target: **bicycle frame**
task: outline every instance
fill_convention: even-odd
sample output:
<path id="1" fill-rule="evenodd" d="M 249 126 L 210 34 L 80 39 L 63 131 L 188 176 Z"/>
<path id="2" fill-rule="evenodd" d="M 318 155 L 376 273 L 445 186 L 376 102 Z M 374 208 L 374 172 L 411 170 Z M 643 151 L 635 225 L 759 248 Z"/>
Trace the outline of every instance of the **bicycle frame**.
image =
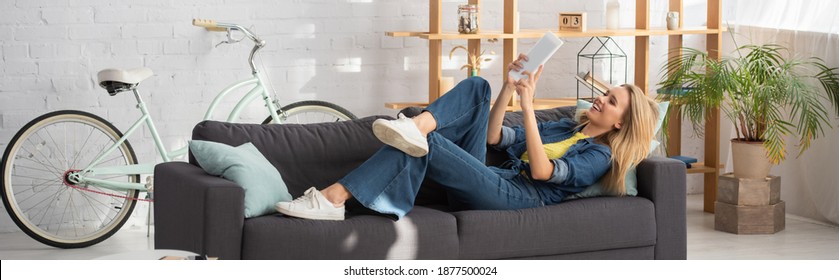
<path id="1" fill-rule="evenodd" d="M 164 162 L 168 162 L 187 153 L 187 146 L 168 152 L 144 103 L 136 88 L 132 90 L 138 103 L 137 107 L 142 113 L 141 117 L 126 131 L 124 135 L 102 153 L 87 167 L 68 177 L 73 182 L 79 184 L 90 184 L 99 187 L 117 190 L 130 190 L 147 191 L 147 185 L 141 183 L 121 182 L 92 178 L 92 175 L 129 175 L 152 174 L 156 164 L 140 164 L 106 167 L 96 167 L 104 159 L 113 152 L 133 134 L 141 125 L 145 124 L 151 133 L 157 149 Z M 261 96 L 274 122 L 278 123 L 282 121 L 277 112 L 277 107 L 265 88 L 263 78 L 260 72 L 253 70 L 253 77 L 233 84 L 223 90 L 216 96 L 204 115 L 204 120 L 209 120 L 216 108 L 227 95 L 236 90 L 249 85 L 254 85 L 239 101 L 227 117 L 228 123 L 238 119 L 243 109 L 255 99 Z"/>
<path id="2" fill-rule="evenodd" d="M 242 110 L 256 98 L 261 96 L 269 110 L 272 118 L 274 122 L 279 123 L 281 120 L 277 114 L 277 108 L 264 86 L 264 80 L 260 72 L 254 72 L 252 77 L 249 79 L 243 80 L 229 86 L 220 92 L 214 99 L 204 116 L 204 120 L 209 120 L 216 108 L 227 95 L 235 90 L 254 83 L 256 85 L 246 94 L 240 100 L 228 116 L 227 121 L 230 122 L 237 120 Z"/>

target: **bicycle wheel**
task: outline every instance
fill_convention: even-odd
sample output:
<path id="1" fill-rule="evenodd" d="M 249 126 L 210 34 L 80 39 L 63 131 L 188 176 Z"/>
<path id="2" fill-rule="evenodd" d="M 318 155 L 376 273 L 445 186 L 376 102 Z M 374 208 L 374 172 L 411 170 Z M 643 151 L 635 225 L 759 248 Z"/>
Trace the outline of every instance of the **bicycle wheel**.
<path id="1" fill-rule="evenodd" d="M 124 190 L 120 191 L 88 185 L 74 184 L 68 178 L 68 174 L 85 168 L 101 153 L 122 137 L 122 133 L 110 123 L 96 115 L 79 111 L 56 111 L 41 116 L 31 121 L 18 132 L 7 146 L 0 165 L 2 177 L 2 199 L 8 213 L 17 226 L 29 236 L 44 244 L 61 248 L 76 248 L 85 247 L 101 242 L 115 233 L 126 222 L 136 203 L 138 190 Z M 113 152 L 106 157 L 98 167 L 117 166 L 137 163 L 136 156 L 129 142 L 125 141 Z M 90 177 L 121 182 L 139 182 L 139 175 L 103 175 Z"/>
<path id="2" fill-rule="evenodd" d="M 335 122 L 357 119 L 356 116 L 347 110 L 335 104 L 327 102 L 314 100 L 293 103 L 283 107 L 277 112 L 280 118 L 282 123 L 292 123 L 303 124 L 312 123 Z M 264 120 L 263 124 L 267 124 L 273 122 L 270 115 Z"/>

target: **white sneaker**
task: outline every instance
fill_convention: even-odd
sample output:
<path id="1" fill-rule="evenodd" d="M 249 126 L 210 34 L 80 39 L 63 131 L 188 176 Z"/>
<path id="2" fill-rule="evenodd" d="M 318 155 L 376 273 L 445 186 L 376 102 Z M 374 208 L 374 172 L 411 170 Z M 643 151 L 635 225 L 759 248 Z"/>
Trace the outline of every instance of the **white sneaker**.
<path id="1" fill-rule="evenodd" d="M 405 153 L 414 157 L 420 157 L 425 156 L 428 152 L 428 144 L 427 139 L 420 131 L 414 123 L 412 119 L 408 118 L 401 118 L 403 119 L 392 120 L 378 119 L 373 123 L 372 127 L 374 135 L 381 141 L 386 144 L 398 149 Z"/>
<path id="2" fill-rule="evenodd" d="M 305 192 L 304 195 L 290 202 L 279 202 L 275 204 L 275 209 L 281 213 L 289 216 L 307 219 L 320 220 L 344 220 L 345 212 L 344 206 L 336 207 L 329 201 L 316 188 L 312 187 Z"/>

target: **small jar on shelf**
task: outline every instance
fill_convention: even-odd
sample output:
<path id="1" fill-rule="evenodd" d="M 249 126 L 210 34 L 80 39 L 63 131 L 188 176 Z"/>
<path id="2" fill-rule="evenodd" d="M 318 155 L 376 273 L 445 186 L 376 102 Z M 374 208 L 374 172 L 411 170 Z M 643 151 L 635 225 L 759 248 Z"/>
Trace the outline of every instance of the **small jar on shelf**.
<path id="1" fill-rule="evenodd" d="M 478 14 L 479 11 L 478 6 L 479 5 L 473 4 L 458 5 L 458 32 L 462 34 L 473 34 L 477 33 L 479 29 Z"/>

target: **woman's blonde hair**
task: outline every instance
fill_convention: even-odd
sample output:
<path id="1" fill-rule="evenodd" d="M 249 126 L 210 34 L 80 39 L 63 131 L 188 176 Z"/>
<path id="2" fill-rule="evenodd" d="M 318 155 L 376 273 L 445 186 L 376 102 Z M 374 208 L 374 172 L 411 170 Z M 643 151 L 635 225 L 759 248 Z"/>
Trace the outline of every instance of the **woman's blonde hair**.
<path id="1" fill-rule="evenodd" d="M 611 168 L 601 179 L 607 193 L 624 196 L 626 193 L 625 180 L 627 172 L 646 158 L 650 152 L 650 144 L 654 137 L 654 129 L 659 112 L 657 103 L 651 98 L 645 95 L 639 87 L 629 84 L 624 84 L 620 86 L 628 90 L 630 99 L 628 109 L 624 114 L 621 127 L 600 135 L 596 139 L 611 148 Z M 590 122 L 584 113 L 581 118 L 581 125 L 585 125 Z"/>

